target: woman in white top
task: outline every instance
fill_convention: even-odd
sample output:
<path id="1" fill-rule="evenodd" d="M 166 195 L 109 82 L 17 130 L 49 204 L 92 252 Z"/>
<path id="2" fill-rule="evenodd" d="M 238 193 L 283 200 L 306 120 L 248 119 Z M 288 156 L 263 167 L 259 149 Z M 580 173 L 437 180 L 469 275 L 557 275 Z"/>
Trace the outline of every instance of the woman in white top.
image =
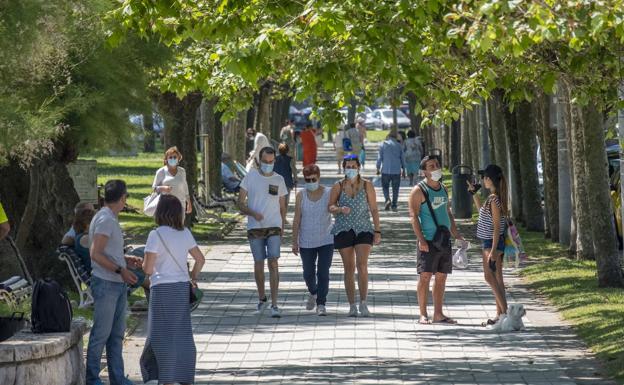
<path id="1" fill-rule="evenodd" d="M 246 170 L 249 171 L 253 168 L 259 168 L 260 161 L 259 156 L 261 150 L 266 147 L 272 147 L 270 142 L 268 138 L 262 133 L 259 132 L 255 134 L 254 141 L 254 149 L 250 152 L 248 160 L 246 166 Z"/>
<path id="2" fill-rule="evenodd" d="M 183 213 L 180 201 L 171 195 L 162 195 L 156 209 L 155 218 L 158 228 L 150 232 L 146 243 L 143 269 L 151 278 L 151 294 L 148 317 L 148 336 L 140 362 L 144 382 L 155 380 L 160 384 L 194 384 L 196 352 L 191 323 L 189 301 L 191 286 L 197 287 L 197 280 L 205 260 L 191 233 L 183 224 Z M 189 252 L 195 261 L 190 277 L 187 268 L 187 256 Z"/>
<path id="3" fill-rule="evenodd" d="M 183 208 L 185 208 L 185 213 L 188 214 L 192 212 L 192 202 L 190 198 L 189 190 L 186 178 L 185 170 L 179 166 L 183 156 L 175 146 L 170 148 L 165 152 L 164 161 L 164 166 L 157 170 L 152 186 L 153 190 L 161 194 L 174 195 L 181 203 Z"/>
<path id="4" fill-rule="evenodd" d="M 326 316 L 326 301 L 329 285 L 329 270 L 331 266 L 334 248 L 333 237 L 331 233 L 332 223 L 332 216 L 328 209 L 329 198 L 331 190 L 319 184 L 320 178 L 320 169 L 314 163 L 305 167 L 303 171 L 306 190 L 298 192 L 296 196 L 295 213 L 293 227 L 293 243 L 292 250 L 295 255 L 301 254 L 303 269 L 303 276 L 309 292 L 309 296 L 306 306 L 307 310 L 313 310 L 316 303 L 318 315 Z"/>

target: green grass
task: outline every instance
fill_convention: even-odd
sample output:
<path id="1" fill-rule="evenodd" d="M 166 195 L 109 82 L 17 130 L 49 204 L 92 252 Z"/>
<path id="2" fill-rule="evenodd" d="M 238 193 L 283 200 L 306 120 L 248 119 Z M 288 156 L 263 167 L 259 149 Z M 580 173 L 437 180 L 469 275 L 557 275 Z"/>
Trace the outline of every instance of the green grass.
<path id="1" fill-rule="evenodd" d="M 572 324 L 579 335 L 604 363 L 609 374 L 624 385 L 624 289 L 599 288 L 597 284 L 596 267 L 595 261 L 576 261 L 567 257 L 567 252 L 557 244 L 545 240 L 542 233 L 522 232 L 523 243 L 529 256 L 530 265 L 522 270 L 521 275 L 539 292 L 547 296 L 551 303 L 559 309 L 564 318 Z"/>
<path id="2" fill-rule="evenodd" d="M 389 130 L 367 130 L 367 140 L 370 142 L 381 142 L 385 140 L 389 132 Z"/>
<path id="3" fill-rule="evenodd" d="M 142 214 L 143 198 L 150 194 L 153 180 L 156 170 L 162 166 L 162 153 L 157 153 L 140 153 L 135 157 L 97 157 L 98 184 L 103 184 L 110 179 L 122 179 L 127 183 L 129 195 L 128 205 L 136 209 L 137 213 L 125 212 L 120 213 L 120 224 L 132 243 L 144 243 L 149 233 L 155 226 L 154 219 Z M 214 239 L 220 236 L 223 225 L 215 223 L 193 225 L 192 232 L 198 241 Z"/>

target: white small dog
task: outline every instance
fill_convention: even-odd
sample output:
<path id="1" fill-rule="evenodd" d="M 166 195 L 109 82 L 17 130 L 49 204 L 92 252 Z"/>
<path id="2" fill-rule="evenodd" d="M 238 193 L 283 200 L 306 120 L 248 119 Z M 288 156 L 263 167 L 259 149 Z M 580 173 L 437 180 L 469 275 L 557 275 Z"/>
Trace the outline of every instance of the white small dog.
<path id="1" fill-rule="evenodd" d="M 508 311 L 506 315 L 501 315 L 498 321 L 492 326 L 492 330 L 503 333 L 505 332 L 520 331 L 525 329 L 522 319 L 522 317 L 526 315 L 526 311 L 522 304 L 510 304 L 508 307 Z"/>

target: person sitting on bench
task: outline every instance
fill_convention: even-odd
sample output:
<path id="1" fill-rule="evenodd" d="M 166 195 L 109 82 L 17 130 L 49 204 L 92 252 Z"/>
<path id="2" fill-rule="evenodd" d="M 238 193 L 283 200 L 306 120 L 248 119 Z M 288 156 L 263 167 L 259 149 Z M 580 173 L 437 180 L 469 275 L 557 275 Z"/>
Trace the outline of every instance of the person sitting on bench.
<path id="1" fill-rule="evenodd" d="M 240 189 L 240 185 L 241 181 L 233 172 L 228 165 L 232 160 L 230 155 L 224 152 L 221 158 L 221 170 L 222 182 L 226 191 L 229 192 L 233 192 L 237 193 Z"/>
<path id="2" fill-rule="evenodd" d="M 81 215 L 84 215 L 83 211 L 95 212 L 94 204 L 87 202 L 80 202 L 75 205 L 74 211 L 74 218 L 75 218 Z M 77 232 L 73 224 L 72 226 L 65 234 L 62 239 L 61 244 L 67 246 L 74 247 L 76 238 Z"/>

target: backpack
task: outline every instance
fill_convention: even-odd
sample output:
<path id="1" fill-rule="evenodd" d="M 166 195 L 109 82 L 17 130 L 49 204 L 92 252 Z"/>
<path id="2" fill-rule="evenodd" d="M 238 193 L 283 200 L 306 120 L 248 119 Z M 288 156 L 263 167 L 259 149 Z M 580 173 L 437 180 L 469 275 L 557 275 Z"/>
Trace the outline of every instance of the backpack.
<path id="1" fill-rule="evenodd" d="M 44 279 L 35 281 L 32 294 L 31 328 L 34 333 L 69 332 L 73 315 L 71 304 L 67 295 L 59 283 L 51 279 Z"/>
<path id="2" fill-rule="evenodd" d="M 342 140 L 343 150 L 347 152 L 352 151 L 353 149 L 351 139 L 345 136 Z"/>

